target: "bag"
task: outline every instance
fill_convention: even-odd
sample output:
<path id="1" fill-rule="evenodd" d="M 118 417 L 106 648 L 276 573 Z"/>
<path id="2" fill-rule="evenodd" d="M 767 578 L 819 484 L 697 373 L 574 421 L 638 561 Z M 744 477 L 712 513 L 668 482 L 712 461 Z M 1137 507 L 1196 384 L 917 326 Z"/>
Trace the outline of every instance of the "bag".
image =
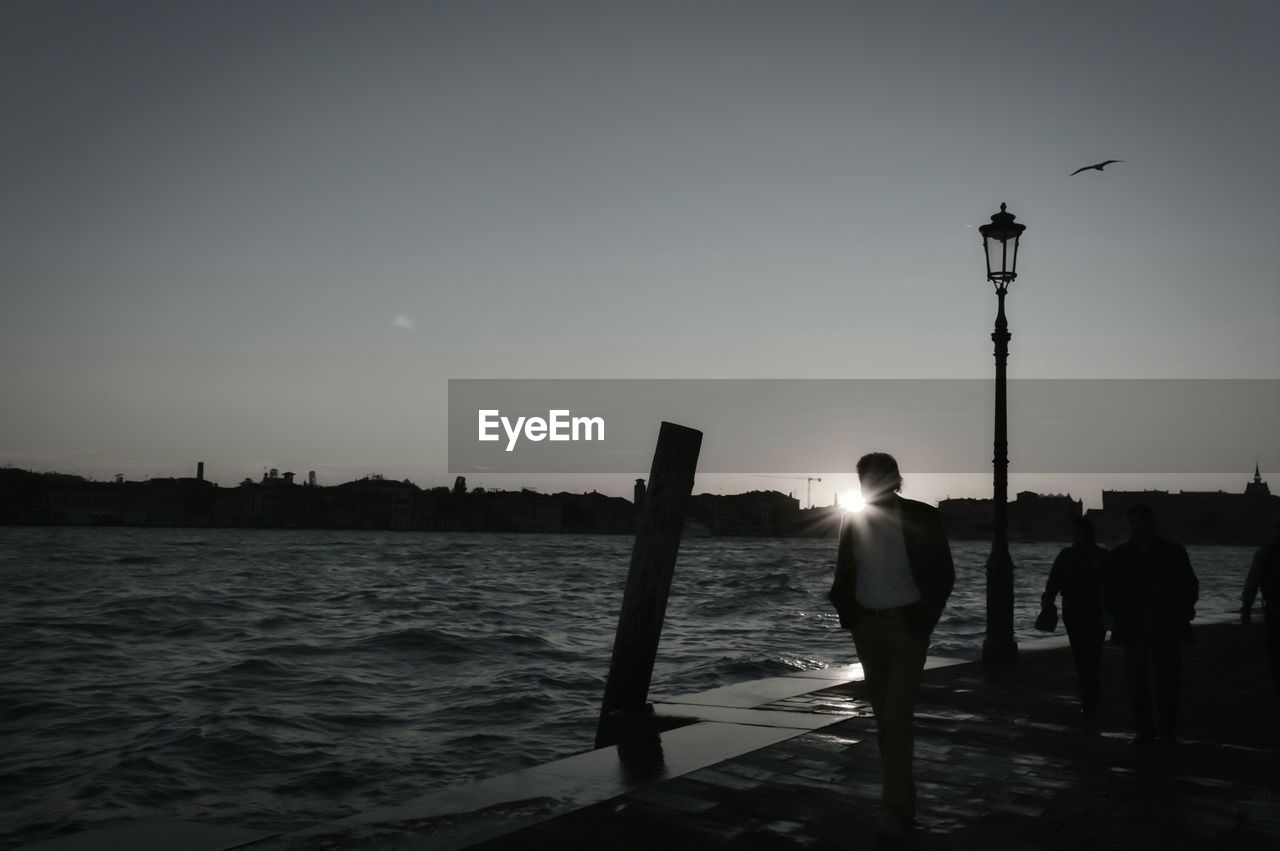
<path id="1" fill-rule="evenodd" d="M 1035 622 L 1034 627 L 1036 630 L 1046 632 L 1055 632 L 1058 622 L 1058 612 L 1057 607 L 1051 603 L 1043 606 Z"/>

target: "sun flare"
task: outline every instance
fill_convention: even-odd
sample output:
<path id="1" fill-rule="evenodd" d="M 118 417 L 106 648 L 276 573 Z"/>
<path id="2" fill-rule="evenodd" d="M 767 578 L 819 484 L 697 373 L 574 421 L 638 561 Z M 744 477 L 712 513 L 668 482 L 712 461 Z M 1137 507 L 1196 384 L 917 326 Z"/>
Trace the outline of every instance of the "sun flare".
<path id="1" fill-rule="evenodd" d="M 866 506 L 866 502 L 860 489 L 855 488 L 847 491 L 839 495 L 838 501 L 841 508 L 847 513 L 860 512 L 864 510 Z"/>

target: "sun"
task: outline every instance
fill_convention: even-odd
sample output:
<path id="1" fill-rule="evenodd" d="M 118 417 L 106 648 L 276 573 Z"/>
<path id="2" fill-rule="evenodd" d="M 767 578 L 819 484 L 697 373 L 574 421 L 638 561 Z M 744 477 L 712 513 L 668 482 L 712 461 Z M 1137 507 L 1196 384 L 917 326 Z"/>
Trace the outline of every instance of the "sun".
<path id="1" fill-rule="evenodd" d="M 861 512 L 865 509 L 866 503 L 860 489 L 855 488 L 844 492 L 839 495 L 838 501 L 841 508 L 847 513 Z"/>

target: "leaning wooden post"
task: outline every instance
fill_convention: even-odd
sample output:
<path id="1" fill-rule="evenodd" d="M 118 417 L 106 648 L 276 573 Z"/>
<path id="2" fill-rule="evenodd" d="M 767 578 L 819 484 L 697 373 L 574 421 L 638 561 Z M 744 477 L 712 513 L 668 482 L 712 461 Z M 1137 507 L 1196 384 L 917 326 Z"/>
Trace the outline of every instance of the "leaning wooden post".
<path id="1" fill-rule="evenodd" d="M 647 698 L 702 439 L 702 432 L 664 421 L 661 426 L 645 496 L 639 510 L 637 529 L 596 736 L 596 748 L 615 743 L 613 721 L 620 715 L 648 711 Z"/>

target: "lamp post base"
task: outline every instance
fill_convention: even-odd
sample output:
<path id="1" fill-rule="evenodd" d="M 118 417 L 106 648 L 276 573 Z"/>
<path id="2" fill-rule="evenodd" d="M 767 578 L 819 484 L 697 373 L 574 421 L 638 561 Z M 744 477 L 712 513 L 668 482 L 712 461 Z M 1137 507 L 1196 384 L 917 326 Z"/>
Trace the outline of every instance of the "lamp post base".
<path id="1" fill-rule="evenodd" d="M 1016 665 L 1018 657 L 1017 642 L 1011 637 L 996 638 L 988 637 L 984 639 L 982 650 L 982 661 L 985 666 L 990 667 L 1007 668 Z"/>

